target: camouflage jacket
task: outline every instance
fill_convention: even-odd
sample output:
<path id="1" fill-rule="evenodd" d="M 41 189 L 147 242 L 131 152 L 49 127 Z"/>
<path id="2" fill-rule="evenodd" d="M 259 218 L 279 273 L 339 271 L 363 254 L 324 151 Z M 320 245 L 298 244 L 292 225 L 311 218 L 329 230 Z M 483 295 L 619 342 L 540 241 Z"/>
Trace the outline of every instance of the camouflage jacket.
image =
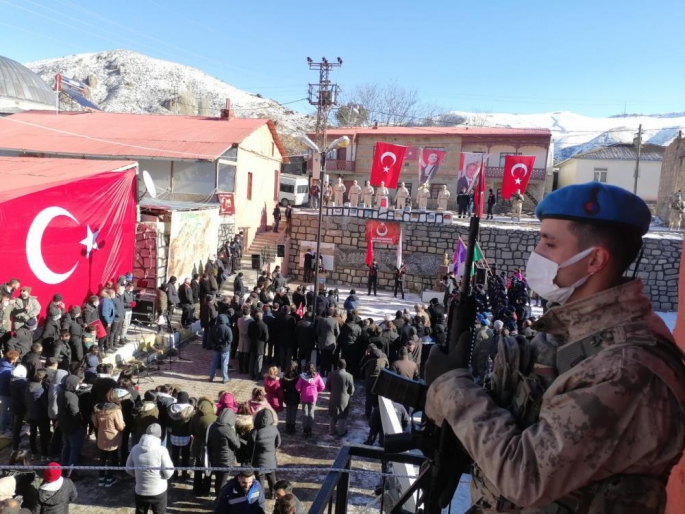
<path id="1" fill-rule="evenodd" d="M 535 372 L 548 379 L 537 421 L 523 428 L 508 410 L 499 407 L 488 393 L 474 383 L 468 370 L 457 369 L 440 376 L 429 388 L 425 413 L 439 424 L 446 420 L 476 463 L 476 476 L 481 476 L 487 487 L 521 508 L 513 511 L 526 513 L 545 512 L 540 508 L 565 498 L 578 497 L 609 477 L 631 475 L 664 484 L 683 451 L 685 434 L 681 405 L 685 404 L 681 366 L 669 366 L 663 357 L 643 343 L 656 344 L 657 340 L 673 342 L 671 334 L 658 316 L 652 312 L 649 299 L 642 293 L 642 281 L 634 280 L 584 299 L 552 309 L 540 319 L 535 327 L 539 332 L 534 339 Z M 599 352 L 586 358 L 561 375 L 556 376 L 557 353 L 562 354 L 565 345 L 587 341 L 599 346 Z M 618 508 L 611 508 L 593 503 L 593 507 L 582 512 L 626 512 Z M 476 503 L 485 498 L 483 488 L 472 488 L 472 500 Z M 660 512 L 663 506 L 655 505 L 644 512 Z M 474 512 L 497 512 L 493 509 L 483 508 Z"/>

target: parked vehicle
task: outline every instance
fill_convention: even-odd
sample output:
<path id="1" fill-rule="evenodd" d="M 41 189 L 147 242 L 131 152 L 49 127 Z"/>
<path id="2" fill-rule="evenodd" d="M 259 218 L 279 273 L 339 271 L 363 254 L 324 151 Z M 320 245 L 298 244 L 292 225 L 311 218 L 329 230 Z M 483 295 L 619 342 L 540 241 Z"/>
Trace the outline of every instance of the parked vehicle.
<path id="1" fill-rule="evenodd" d="M 285 206 L 289 204 L 293 206 L 299 206 L 309 202 L 309 181 L 308 177 L 302 176 L 282 174 L 280 178 L 279 199 L 281 205 Z"/>

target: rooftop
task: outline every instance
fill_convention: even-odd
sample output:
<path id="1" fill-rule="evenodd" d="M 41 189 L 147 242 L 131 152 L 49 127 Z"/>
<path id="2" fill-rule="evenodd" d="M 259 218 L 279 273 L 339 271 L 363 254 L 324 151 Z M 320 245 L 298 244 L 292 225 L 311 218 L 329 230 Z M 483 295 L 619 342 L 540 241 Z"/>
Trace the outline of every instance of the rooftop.
<path id="1" fill-rule="evenodd" d="M 107 172 L 124 170 L 136 166 L 135 162 L 122 160 L 116 161 L 52 158 L 10 157 L 0 157 L 0 202 L 42 189 L 54 187 L 76 180 Z"/>
<path id="2" fill-rule="evenodd" d="M 238 145 L 261 126 L 268 126 L 283 157 L 287 154 L 280 141 L 274 123 L 267 119 L 244 118 L 224 119 L 208 117 L 92 112 L 65 112 L 58 114 L 46 111 L 28 111 L 0 119 L 0 149 L 63 155 L 121 157 L 133 159 L 144 158 L 157 158 L 195 160 L 216 160 L 233 146 Z"/>
<path id="3" fill-rule="evenodd" d="M 599 147 L 576 155 L 566 160 L 576 159 L 597 160 L 622 160 L 635 161 L 637 157 L 637 148 L 633 144 L 627 143 L 621 143 L 608 146 Z M 665 147 L 649 144 L 644 144 L 641 146 L 640 161 L 662 161 Z"/>
<path id="4" fill-rule="evenodd" d="M 40 76 L 21 64 L 11 59 L 0 56 L 0 113 L 13 113 L 32 108 L 39 108 L 46 109 L 54 108 L 55 102 L 55 93 L 51 88 Z"/>
<path id="5" fill-rule="evenodd" d="M 327 130 L 327 135 L 329 139 L 340 137 L 345 135 L 350 136 L 419 136 L 429 137 L 450 136 L 524 136 L 551 139 L 551 132 L 547 129 L 528 129 L 514 128 L 457 126 L 451 127 L 417 127 L 381 126 L 377 128 L 369 127 L 340 127 Z"/>

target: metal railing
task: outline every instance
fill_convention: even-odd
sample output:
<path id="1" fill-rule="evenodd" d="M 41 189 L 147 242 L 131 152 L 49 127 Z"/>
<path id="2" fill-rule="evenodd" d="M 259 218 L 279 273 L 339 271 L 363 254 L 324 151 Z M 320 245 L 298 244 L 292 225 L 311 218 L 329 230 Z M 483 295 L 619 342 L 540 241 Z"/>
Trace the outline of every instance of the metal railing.
<path id="1" fill-rule="evenodd" d="M 420 466 L 425 462 L 425 456 L 406 453 L 388 455 L 380 448 L 362 445 L 345 444 L 340 450 L 332 466 L 333 471 L 329 472 L 323 482 L 316 497 L 310 507 L 309 514 L 343 514 L 347 512 L 350 484 L 350 474 L 341 470 L 351 470 L 353 457 L 370 459 L 384 463 L 390 462 L 410 464 Z"/>
<path id="2" fill-rule="evenodd" d="M 486 178 L 502 178 L 504 173 L 504 167 L 486 167 Z M 531 177 L 532 180 L 545 180 L 546 176 L 546 168 L 535 168 L 532 170 Z"/>

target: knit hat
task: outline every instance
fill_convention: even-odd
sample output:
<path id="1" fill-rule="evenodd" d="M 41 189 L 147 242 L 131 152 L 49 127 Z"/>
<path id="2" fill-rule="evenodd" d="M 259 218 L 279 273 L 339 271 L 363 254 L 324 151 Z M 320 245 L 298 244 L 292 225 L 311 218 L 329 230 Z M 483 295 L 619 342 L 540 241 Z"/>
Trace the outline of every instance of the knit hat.
<path id="1" fill-rule="evenodd" d="M 161 426 L 157 423 L 152 423 L 154 424 L 149 425 L 147 429 L 146 430 L 146 434 L 152 435 L 160 439 L 162 438 L 162 430 Z"/>
<path id="2" fill-rule="evenodd" d="M 37 322 L 35 318 L 30 318 L 25 322 L 25 326 L 30 329 L 33 329 L 37 327 Z"/>
<path id="3" fill-rule="evenodd" d="M 189 396 L 187 392 L 179 392 L 177 398 L 177 403 L 182 404 L 188 404 L 189 402 Z"/>
<path id="4" fill-rule="evenodd" d="M 59 294 L 54 294 L 53 297 L 52 301 L 55 302 L 61 302 L 63 299 L 62 295 L 58 293 Z"/>
<path id="5" fill-rule="evenodd" d="M 503 327 L 503 322 L 500 320 L 496 320 L 493 325 L 493 328 L 496 330 L 501 330 Z"/>
<path id="6" fill-rule="evenodd" d="M 152 391 L 149 390 L 145 392 L 144 397 L 144 401 L 147 401 L 152 402 L 156 401 L 156 394 Z"/>
<path id="7" fill-rule="evenodd" d="M 27 369 L 24 365 L 18 364 L 12 371 L 12 376 L 16 378 L 26 378 L 27 376 Z"/>
<path id="8" fill-rule="evenodd" d="M 46 483 L 51 483 L 56 481 L 62 476 L 62 472 L 60 468 L 60 464 L 55 462 L 50 462 L 48 465 L 48 469 L 45 469 L 43 473 L 43 477 Z"/>

